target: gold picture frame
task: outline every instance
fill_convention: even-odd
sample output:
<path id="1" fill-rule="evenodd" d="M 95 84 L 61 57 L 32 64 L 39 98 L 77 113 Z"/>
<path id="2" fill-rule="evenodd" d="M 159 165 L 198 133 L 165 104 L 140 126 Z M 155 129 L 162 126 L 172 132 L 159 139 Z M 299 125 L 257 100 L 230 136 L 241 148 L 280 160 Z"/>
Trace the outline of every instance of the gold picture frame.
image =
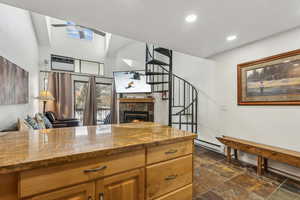
<path id="1" fill-rule="evenodd" d="M 238 105 L 300 105 L 300 49 L 293 51 L 269 57 L 258 60 L 240 64 L 237 65 L 237 81 L 238 85 L 237 89 L 238 97 Z"/>

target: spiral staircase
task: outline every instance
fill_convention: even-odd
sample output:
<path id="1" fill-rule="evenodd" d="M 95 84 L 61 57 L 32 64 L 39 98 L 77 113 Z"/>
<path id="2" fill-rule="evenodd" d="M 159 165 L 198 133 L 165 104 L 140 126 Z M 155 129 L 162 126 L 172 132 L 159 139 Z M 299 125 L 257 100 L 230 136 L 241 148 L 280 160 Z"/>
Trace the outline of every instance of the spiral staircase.
<path id="1" fill-rule="evenodd" d="M 198 122 L 197 124 L 198 97 L 198 93 L 195 87 L 190 83 L 184 79 L 174 74 L 172 70 L 173 64 L 173 54 L 172 50 L 160 47 L 151 46 L 147 44 L 146 47 L 146 61 L 145 72 L 147 80 L 147 83 L 151 85 L 153 93 L 161 93 L 162 99 L 168 101 L 168 118 L 168 125 L 184 130 L 193 132 L 197 134 Z"/>

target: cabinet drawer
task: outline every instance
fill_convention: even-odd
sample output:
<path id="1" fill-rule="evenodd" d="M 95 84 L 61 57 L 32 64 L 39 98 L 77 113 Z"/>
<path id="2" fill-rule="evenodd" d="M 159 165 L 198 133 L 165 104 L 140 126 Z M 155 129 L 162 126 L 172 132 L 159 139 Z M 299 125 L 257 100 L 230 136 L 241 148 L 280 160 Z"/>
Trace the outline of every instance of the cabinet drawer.
<path id="1" fill-rule="evenodd" d="M 170 192 L 192 183 L 192 155 L 187 155 L 189 156 L 182 157 L 172 160 L 157 164 L 147 167 L 147 192 L 146 190 L 148 200 L 153 199 Z"/>
<path id="2" fill-rule="evenodd" d="M 118 154 L 118 155 L 109 156 L 101 158 L 88 160 L 57 166 L 52 167 L 21 172 L 20 175 L 20 183 L 19 187 L 20 193 L 20 197 L 25 197 L 30 196 L 55 189 L 84 182 L 109 175 L 128 170 L 145 166 L 145 150 L 140 150 L 138 151 Z"/>
<path id="3" fill-rule="evenodd" d="M 168 194 L 161 197 L 157 199 L 154 200 L 192 200 L 192 185 L 188 185 L 173 192 L 169 193 Z"/>
<path id="4" fill-rule="evenodd" d="M 166 145 L 151 147 L 150 146 L 147 150 L 147 164 L 151 164 L 167 160 L 186 155 L 191 154 L 193 149 L 193 141 L 191 140 L 187 140 L 189 141 L 180 142 Z"/>
<path id="5" fill-rule="evenodd" d="M 35 196 L 27 199 L 25 200 L 85 200 L 92 199 L 95 195 L 95 184 L 92 182 L 89 183 L 81 184 L 74 186 L 69 187 L 40 195 Z"/>

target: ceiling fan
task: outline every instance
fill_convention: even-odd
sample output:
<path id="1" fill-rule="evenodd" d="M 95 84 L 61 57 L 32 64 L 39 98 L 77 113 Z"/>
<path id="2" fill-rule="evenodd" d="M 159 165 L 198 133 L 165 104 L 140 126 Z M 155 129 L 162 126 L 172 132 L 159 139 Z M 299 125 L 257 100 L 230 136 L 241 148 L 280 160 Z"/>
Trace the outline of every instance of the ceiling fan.
<path id="1" fill-rule="evenodd" d="M 83 29 L 87 29 L 91 31 L 96 34 L 104 37 L 106 34 L 106 33 L 95 29 L 80 25 L 74 24 L 52 24 L 53 27 L 58 27 L 56 28 L 65 27 L 70 27 L 81 28 L 79 29 L 78 30 L 80 37 L 80 39 L 84 39 L 85 38 L 84 31 Z"/>

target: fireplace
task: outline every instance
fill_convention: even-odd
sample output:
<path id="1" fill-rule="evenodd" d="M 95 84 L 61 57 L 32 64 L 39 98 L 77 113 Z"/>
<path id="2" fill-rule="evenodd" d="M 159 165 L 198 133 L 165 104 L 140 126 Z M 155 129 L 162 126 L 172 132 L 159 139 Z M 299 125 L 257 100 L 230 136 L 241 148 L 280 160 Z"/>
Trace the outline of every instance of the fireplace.
<path id="1" fill-rule="evenodd" d="M 148 122 L 153 122 L 154 120 L 154 99 L 150 98 L 120 98 L 119 101 L 119 123 L 123 123 L 140 122 L 140 121 L 145 122 L 150 121 Z"/>
<path id="2" fill-rule="evenodd" d="M 124 116 L 123 118 L 125 123 L 129 123 L 137 121 L 142 122 L 149 121 L 149 112 L 139 111 L 124 111 Z"/>

